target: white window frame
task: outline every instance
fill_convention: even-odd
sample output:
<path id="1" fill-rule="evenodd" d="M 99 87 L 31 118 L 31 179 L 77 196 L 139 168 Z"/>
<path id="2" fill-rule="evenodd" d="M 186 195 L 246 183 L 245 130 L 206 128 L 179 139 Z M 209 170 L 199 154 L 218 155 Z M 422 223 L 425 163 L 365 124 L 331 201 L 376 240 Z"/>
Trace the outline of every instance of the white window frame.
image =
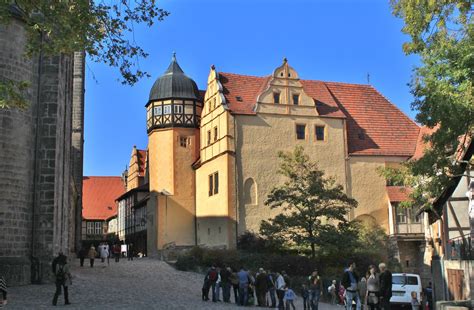
<path id="1" fill-rule="evenodd" d="M 102 226 L 101 224 L 103 223 L 99 222 L 95 222 L 95 234 L 97 235 L 101 235 L 102 233 Z"/>
<path id="2" fill-rule="evenodd" d="M 87 234 L 89 235 L 93 235 L 94 233 L 94 222 L 92 222 L 88 221 L 87 224 Z"/>
<path id="3" fill-rule="evenodd" d="M 154 107 L 154 111 L 153 111 L 155 116 L 160 115 L 162 115 L 162 106 L 160 105 L 161 106 L 156 106 Z"/>
<path id="4" fill-rule="evenodd" d="M 174 108 L 174 114 L 182 114 L 183 112 L 183 106 L 179 104 L 180 105 L 176 105 L 175 103 Z"/>
<path id="5" fill-rule="evenodd" d="M 170 115 L 172 113 L 171 106 L 172 105 L 167 104 L 169 105 L 164 105 L 163 108 L 163 114 L 166 115 Z"/>

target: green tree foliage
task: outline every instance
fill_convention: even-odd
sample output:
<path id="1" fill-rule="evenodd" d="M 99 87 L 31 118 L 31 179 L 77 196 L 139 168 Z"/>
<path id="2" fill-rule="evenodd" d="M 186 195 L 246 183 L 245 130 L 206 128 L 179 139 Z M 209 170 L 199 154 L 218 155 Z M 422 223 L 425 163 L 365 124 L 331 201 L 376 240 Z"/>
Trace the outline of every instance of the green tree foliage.
<path id="1" fill-rule="evenodd" d="M 462 151 L 473 134 L 474 126 L 474 90 L 473 86 L 474 70 L 474 44 L 473 5 L 471 0 L 391 0 L 394 15 L 403 19 L 405 24 L 402 31 L 410 36 L 410 41 L 404 44 L 403 48 L 406 53 L 419 55 L 422 65 L 415 69 L 410 85 L 414 100 L 411 107 L 417 111 L 416 119 L 421 125 L 435 129 L 433 134 L 423 137 L 429 147 L 422 158 L 408 162 L 400 171 L 384 171 L 385 176 L 389 178 L 405 178 L 405 184 L 414 189 L 411 195 L 415 204 L 420 207 L 429 207 L 431 202 L 450 184 L 452 177 L 461 173 L 458 162 L 455 157 L 457 152 Z"/>
<path id="2" fill-rule="evenodd" d="M 272 219 L 261 221 L 260 234 L 275 243 L 289 247 L 305 247 L 311 249 L 311 256 L 315 257 L 316 247 L 326 243 L 328 236 L 342 229 L 346 222 L 345 216 L 350 209 L 357 207 L 357 202 L 345 194 L 341 185 L 337 185 L 334 178 L 324 176 L 324 172 L 318 169 L 317 165 L 309 160 L 302 147 L 298 146 L 292 153 L 279 152 L 278 155 L 281 160 L 279 173 L 287 178 L 283 185 L 274 187 L 264 203 L 274 209 L 280 209 L 281 213 Z M 335 226 L 334 222 L 340 222 L 339 226 Z"/>
<path id="3" fill-rule="evenodd" d="M 67 0 L 61 1 L 39 0 L 0 1 L 0 23 L 6 24 L 10 22 L 13 15 L 20 16 L 25 22 L 28 39 L 25 54 L 30 57 L 39 53 L 40 51 L 46 55 L 70 54 L 77 51 L 85 51 L 91 60 L 118 68 L 122 77 L 122 83 L 132 85 L 148 74 L 139 68 L 139 59 L 149 56 L 133 39 L 134 27 L 138 24 L 144 24 L 150 27 L 156 22 L 162 20 L 170 13 L 158 7 L 155 0 L 112 0 L 108 1 L 86 0 Z M 0 103 L 3 107 L 23 105 L 25 103 L 15 100 L 22 97 L 21 88 L 23 82 L 15 82 L 2 80 L 0 84 Z"/>

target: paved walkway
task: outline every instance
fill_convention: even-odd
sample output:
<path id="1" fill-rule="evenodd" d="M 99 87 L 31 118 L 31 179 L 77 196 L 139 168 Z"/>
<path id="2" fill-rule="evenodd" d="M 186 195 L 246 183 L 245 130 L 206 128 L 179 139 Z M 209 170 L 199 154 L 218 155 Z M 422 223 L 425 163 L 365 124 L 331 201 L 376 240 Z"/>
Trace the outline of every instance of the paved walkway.
<path id="1" fill-rule="evenodd" d="M 52 299 L 55 288 L 54 284 L 34 285 L 9 288 L 8 304 L 4 309 L 55 309 L 59 308 L 76 309 L 237 309 L 236 304 L 230 304 L 206 302 L 201 301 L 202 276 L 198 273 L 177 271 L 166 263 L 152 259 L 137 259 L 132 262 L 122 260 L 118 263 L 111 261 L 109 266 L 104 268 L 98 259 L 94 268 L 86 267 L 80 268 L 77 260 L 72 267 L 73 284 L 70 288 L 70 297 L 71 305 L 65 306 L 61 295 L 58 302 L 58 307 L 51 306 Z M 342 309 L 324 304 L 320 304 L 319 310 Z M 297 300 L 297 309 L 302 309 L 301 300 Z"/>

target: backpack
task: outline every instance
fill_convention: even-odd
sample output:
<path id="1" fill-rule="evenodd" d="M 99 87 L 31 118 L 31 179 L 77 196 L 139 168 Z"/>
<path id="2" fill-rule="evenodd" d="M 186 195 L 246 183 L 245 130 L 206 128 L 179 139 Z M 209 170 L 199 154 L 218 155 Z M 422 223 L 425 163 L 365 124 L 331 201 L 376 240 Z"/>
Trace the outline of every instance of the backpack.
<path id="1" fill-rule="evenodd" d="M 62 283 L 64 283 L 66 279 L 65 264 L 60 264 L 59 263 L 58 268 L 56 271 L 56 281 Z"/>
<path id="2" fill-rule="evenodd" d="M 216 270 L 211 270 L 210 272 L 209 270 L 209 275 L 208 277 L 211 282 L 216 282 L 218 277 L 218 275 Z"/>

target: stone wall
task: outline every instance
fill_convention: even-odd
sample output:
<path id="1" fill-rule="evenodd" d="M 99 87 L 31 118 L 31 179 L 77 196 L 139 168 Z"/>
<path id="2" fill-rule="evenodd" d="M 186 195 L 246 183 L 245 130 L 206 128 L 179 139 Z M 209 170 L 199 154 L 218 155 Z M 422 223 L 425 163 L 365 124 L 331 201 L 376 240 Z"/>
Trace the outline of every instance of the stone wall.
<path id="1" fill-rule="evenodd" d="M 8 285 L 47 282 L 50 278 L 50 261 L 60 250 L 67 254 L 74 252 L 75 228 L 77 221 L 77 196 L 82 186 L 83 94 L 83 69 L 78 71 L 82 78 L 76 83 L 77 91 L 73 91 L 73 72 L 75 58 L 71 55 L 48 57 L 41 54 L 30 58 L 25 58 L 24 53 L 26 38 L 22 20 L 13 19 L 8 25 L 0 25 L 0 78 L 18 81 L 29 81 L 27 96 L 28 106 L 24 111 L 14 108 L 0 110 L 0 274 L 5 275 Z M 83 54 L 75 61 L 83 68 Z M 80 148 L 80 152 L 72 151 L 77 144 Z M 73 118 L 80 120 L 73 125 Z M 72 139 L 74 129 L 77 134 Z"/>

